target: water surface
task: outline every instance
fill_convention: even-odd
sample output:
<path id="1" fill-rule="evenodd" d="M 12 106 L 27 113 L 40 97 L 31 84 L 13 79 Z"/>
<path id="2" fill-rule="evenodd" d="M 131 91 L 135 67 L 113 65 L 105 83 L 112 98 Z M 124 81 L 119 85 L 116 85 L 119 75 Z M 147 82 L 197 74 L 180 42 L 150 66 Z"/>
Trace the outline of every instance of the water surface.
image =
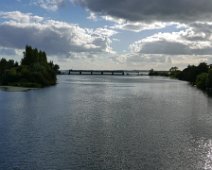
<path id="1" fill-rule="evenodd" d="M 52 87 L 27 91 L 15 91 L 15 92 L 0 90 L 0 169 L 5 170 L 29 170 L 33 169 L 38 170 L 125 170 L 131 169 L 133 170 L 176 169 L 212 169 L 212 100 L 204 93 L 189 85 L 185 82 L 163 78 L 112 76 L 59 76 L 57 85 Z"/>

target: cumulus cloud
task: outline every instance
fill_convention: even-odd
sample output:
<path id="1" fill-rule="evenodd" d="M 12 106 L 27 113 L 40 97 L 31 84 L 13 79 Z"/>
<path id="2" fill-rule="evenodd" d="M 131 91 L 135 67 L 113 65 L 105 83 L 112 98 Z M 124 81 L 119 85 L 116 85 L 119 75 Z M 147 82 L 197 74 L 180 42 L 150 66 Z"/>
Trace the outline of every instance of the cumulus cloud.
<path id="1" fill-rule="evenodd" d="M 153 35 L 143 39 L 135 42 L 130 45 L 130 49 L 131 51 L 136 53 L 151 54 L 156 54 L 177 55 L 208 55 L 212 54 L 212 36 L 204 30 L 207 29 L 209 33 L 211 27 L 212 29 L 212 25 L 209 23 L 205 23 L 203 29 L 200 29 L 199 24 L 203 24 L 203 23 L 194 23 L 188 26 L 187 25 L 187 29 L 177 32 L 165 33 L 157 33 Z"/>
<path id="2" fill-rule="evenodd" d="M 117 29 L 131 31 L 136 32 L 140 32 L 146 30 L 150 30 L 161 29 L 166 27 L 170 25 L 174 25 L 176 23 L 170 23 L 154 22 L 149 24 L 140 22 L 131 22 L 127 21 L 122 23 L 116 24 L 113 26 L 110 27 L 113 29 Z"/>
<path id="3" fill-rule="evenodd" d="M 149 68 L 151 67 L 157 69 L 168 69 L 172 66 L 176 66 L 182 69 L 186 67 L 187 65 L 192 64 L 198 64 L 201 62 L 206 62 L 211 63 L 212 59 L 211 55 L 212 55 L 212 22 L 195 22 L 182 26 L 183 30 L 176 32 L 163 33 L 159 32 L 147 37 L 137 41 L 129 45 L 129 52 L 123 55 L 121 55 L 113 59 L 115 62 L 126 63 L 130 66 L 135 66 L 145 68 Z"/>
<path id="4" fill-rule="evenodd" d="M 38 16 L 35 16 L 29 13 L 23 13 L 17 11 L 13 12 L 1 12 L 0 17 L 6 20 L 0 23 L 0 33 L 1 37 L 0 42 L 0 46 L 21 49 L 27 44 L 29 44 L 40 49 L 45 50 L 48 54 L 53 55 L 70 56 L 70 54 L 74 52 L 77 53 L 85 52 L 98 53 L 102 53 L 106 52 L 110 53 L 114 52 L 110 46 L 111 42 L 111 38 L 116 32 L 106 28 L 100 28 L 94 29 L 82 28 L 76 24 L 72 24 L 64 22 L 46 19 Z"/>
<path id="5" fill-rule="evenodd" d="M 201 21 L 207 20 L 212 18 L 212 1 L 210 0 L 152 0 L 97 0 L 72 0 L 74 3 L 79 4 L 87 8 L 92 11 L 101 15 L 107 15 L 132 21 L 152 22 L 153 21 L 163 21 L 167 22 L 172 21 L 180 22 Z"/>
<path id="6" fill-rule="evenodd" d="M 57 9 L 65 4 L 66 0 L 38 0 L 34 1 L 34 4 L 41 7 L 41 8 L 53 11 L 56 11 Z"/>
<path id="7" fill-rule="evenodd" d="M 21 23 L 29 23 L 40 22 L 44 20 L 44 18 L 39 16 L 32 15 L 31 13 L 25 13 L 25 14 L 18 11 L 14 11 L 10 12 L 0 12 L 0 18 L 6 19 L 10 19 L 11 21 L 15 21 Z"/>
<path id="8" fill-rule="evenodd" d="M 209 62 L 212 61 L 210 55 L 212 55 L 212 22 L 208 22 L 212 19 L 212 0 L 131 0 L 114 0 L 116 1 L 108 0 L 71 0 L 76 4 L 83 6 L 95 16 L 95 21 L 98 15 L 98 17 L 115 24 L 109 28 L 117 30 L 127 30 L 136 32 L 140 32 L 144 30 L 150 30 L 163 29 L 168 32 L 158 32 L 145 38 L 136 41 L 129 46 L 129 51 L 124 54 L 119 54 L 119 56 L 113 58 L 115 62 L 122 63 L 126 63 L 130 65 L 145 66 L 145 64 L 156 68 L 174 65 L 181 67 L 190 64 L 197 64 L 203 61 Z M 172 29 L 167 29 L 167 26 L 172 26 Z M 178 33 L 174 31 L 179 30 Z"/>

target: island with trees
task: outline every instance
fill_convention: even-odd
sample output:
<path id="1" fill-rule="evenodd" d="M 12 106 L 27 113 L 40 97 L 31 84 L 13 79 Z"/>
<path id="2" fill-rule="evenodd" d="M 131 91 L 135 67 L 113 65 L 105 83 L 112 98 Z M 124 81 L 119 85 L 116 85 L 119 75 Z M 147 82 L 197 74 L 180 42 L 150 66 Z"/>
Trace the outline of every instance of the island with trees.
<path id="1" fill-rule="evenodd" d="M 206 91 L 211 92 L 212 90 L 212 65 L 208 65 L 207 63 L 203 62 L 197 66 L 193 65 L 189 65 L 183 70 L 182 71 L 177 68 L 178 67 L 173 67 L 168 71 L 158 71 L 150 70 L 149 75 L 152 76 L 167 76 L 181 80 L 190 82 L 192 85 L 196 86 L 201 89 Z"/>
<path id="2" fill-rule="evenodd" d="M 29 87 L 35 87 L 37 88 L 44 87 L 52 85 L 55 85 L 57 80 L 56 76 L 58 72 L 59 68 L 59 66 L 51 61 L 49 62 L 47 61 L 47 57 L 46 53 L 30 46 L 26 46 L 24 51 L 23 54 L 24 55 L 20 63 L 16 62 L 13 60 L 7 60 L 3 57 L 0 61 L 0 85 L 3 86 L 8 86 Z"/>

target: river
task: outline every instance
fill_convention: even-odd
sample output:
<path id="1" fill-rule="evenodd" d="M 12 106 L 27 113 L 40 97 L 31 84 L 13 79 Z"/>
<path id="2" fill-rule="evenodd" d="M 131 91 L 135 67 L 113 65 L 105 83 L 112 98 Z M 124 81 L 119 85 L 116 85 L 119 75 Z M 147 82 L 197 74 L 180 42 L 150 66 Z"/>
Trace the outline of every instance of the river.
<path id="1" fill-rule="evenodd" d="M 130 170 L 150 170 L 159 169 L 164 170 L 178 169 L 182 170 L 187 169 L 195 170 L 200 169 L 212 169 L 212 99 L 201 91 L 191 86 L 186 82 L 158 77 L 139 76 L 135 77 L 131 76 L 58 76 L 58 84 L 51 87 L 26 91 L 14 91 L 0 90 L 0 170 Z"/>

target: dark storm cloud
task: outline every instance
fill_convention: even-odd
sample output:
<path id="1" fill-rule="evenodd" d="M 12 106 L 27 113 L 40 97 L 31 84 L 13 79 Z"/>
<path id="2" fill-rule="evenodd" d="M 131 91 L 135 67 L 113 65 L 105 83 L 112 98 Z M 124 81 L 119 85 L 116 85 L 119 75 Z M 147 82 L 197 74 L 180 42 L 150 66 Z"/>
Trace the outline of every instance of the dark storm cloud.
<path id="1" fill-rule="evenodd" d="M 184 22 L 200 20 L 207 20 L 212 18 L 212 0 L 71 0 L 85 7 L 92 11 L 100 14 L 101 15 L 107 15 L 132 21 L 141 21 L 145 22 L 158 21 L 177 21 Z"/>

